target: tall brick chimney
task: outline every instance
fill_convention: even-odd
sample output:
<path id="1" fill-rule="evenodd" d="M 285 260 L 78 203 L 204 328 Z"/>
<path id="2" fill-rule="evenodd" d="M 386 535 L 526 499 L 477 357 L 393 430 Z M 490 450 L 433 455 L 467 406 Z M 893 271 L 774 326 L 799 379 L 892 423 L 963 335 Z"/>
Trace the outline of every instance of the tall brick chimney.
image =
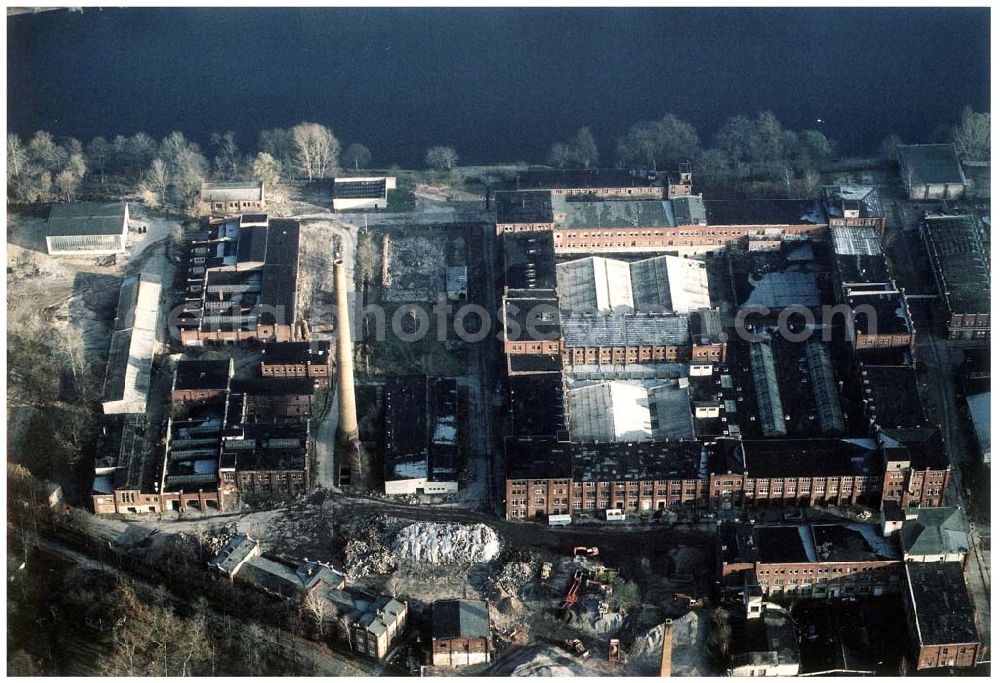
<path id="1" fill-rule="evenodd" d="M 663 646 L 661 652 L 660 677 L 671 677 L 672 667 L 672 650 L 673 628 L 671 619 L 666 619 L 664 626 Z"/>
<path id="2" fill-rule="evenodd" d="M 358 425 L 354 381 L 353 348 L 350 332 L 350 321 L 347 291 L 346 270 L 342 259 L 338 258 L 334 262 L 334 270 L 337 301 L 337 322 L 338 326 L 337 345 L 337 362 L 339 413 L 338 436 L 342 442 L 354 444 L 358 441 Z"/>

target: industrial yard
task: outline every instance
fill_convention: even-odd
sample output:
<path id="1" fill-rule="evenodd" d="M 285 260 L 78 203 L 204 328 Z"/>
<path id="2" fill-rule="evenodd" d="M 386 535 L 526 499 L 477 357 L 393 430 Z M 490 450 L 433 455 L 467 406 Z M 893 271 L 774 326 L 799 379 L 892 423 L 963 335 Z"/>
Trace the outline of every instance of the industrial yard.
<path id="1" fill-rule="evenodd" d="M 872 107 L 870 77 L 855 67 L 848 82 L 813 40 L 805 54 L 766 34 L 727 40 L 733 55 L 752 55 L 757 42 L 795 68 L 825 64 L 821 89 L 790 105 L 760 100 L 764 82 L 783 85 L 781 68 L 708 64 L 695 48 L 679 60 L 632 45 L 686 45 L 659 22 L 674 10 L 600 10 L 602 32 L 584 30 L 583 13 L 557 13 L 559 31 L 513 10 L 413 13 L 324 10 L 60 10 L 11 12 L 12 126 L 7 139 L 8 674 L 13 676 L 690 677 L 982 675 L 990 673 L 990 114 L 974 96 L 966 107 L 945 84 L 972 89 L 976 42 L 943 48 L 960 9 L 901 17 L 896 10 L 831 22 L 838 9 L 800 12 L 816 24 L 719 10 L 719 16 L 802 35 L 832 25 L 841 60 L 891 49 L 922 68 L 919 98 L 889 93 L 909 114 L 862 125 Z M 175 66 L 177 82 L 193 83 L 181 105 L 137 60 L 91 129 L 50 101 L 69 92 L 83 113 L 112 69 L 91 42 L 113 34 L 118 48 Z M 665 69 L 690 94 L 728 73 L 739 111 L 708 98 L 712 121 L 687 122 L 640 79 Z M 177 16 L 195 47 L 176 60 L 153 36 Z M 575 74 L 518 46 L 525 40 L 571 58 L 567 37 L 587 52 Z M 600 105 L 599 92 L 639 95 L 648 121 Z M 239 87 L 250 107 L 222 103 L 216 85 L 252 73 Z M 564 115 L 583 93 L 599 117 L 574 123 Z M 297 92 L 300 71 L 330 76 L 322 91 Z M 872 21 L 888 39 L 852 49 Z M 59 43 L 85 47 L 67 68 Z M 454 59 L 463 40 L 475 45 L 476 58 Z M 396 34 L 416 21 L 418 40 Z M 961 79 L 943 67 L 960 56 Z"/>

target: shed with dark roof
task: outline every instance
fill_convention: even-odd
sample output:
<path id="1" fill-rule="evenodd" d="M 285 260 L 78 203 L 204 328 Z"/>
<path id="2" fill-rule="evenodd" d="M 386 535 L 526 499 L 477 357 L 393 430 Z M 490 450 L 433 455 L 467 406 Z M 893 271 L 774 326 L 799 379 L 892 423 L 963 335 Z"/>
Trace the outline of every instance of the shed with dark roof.
<path id="1" fill-rule="evenodd" d="M 431 607 L 431 658 L 434 666 L 461 666 L 489 662 L 492 656 L 489 607 L 486 601 L 457 599 L 434 602 Z"/>
<path id="2" fill-rule="evenodd" d="M 47 251 L 50 255 L 99 255 L 125 253 L 129 216 L 128 204 L 124 202 L 115 203 L 77 202 L 65 204 L 56 204 L 51 207 L 47 223 L 45 236 Z"/>
<path id="3" fill-rule="evenodd" d="M 964 194 L 968 183 L 959 160 L 957 151 L 953 143 L 931 144 L 901 145 L 897 146 L 901 176 L 910 198 L 916 200 L 951 199 L 961 198 Z"/>

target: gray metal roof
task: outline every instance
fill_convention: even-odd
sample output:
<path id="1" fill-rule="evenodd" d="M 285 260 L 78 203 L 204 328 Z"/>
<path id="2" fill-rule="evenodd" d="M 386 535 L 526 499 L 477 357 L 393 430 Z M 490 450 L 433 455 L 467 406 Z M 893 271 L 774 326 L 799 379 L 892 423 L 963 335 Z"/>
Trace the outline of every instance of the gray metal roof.
<path id="1" fill-rule="evenodd" d="M 457 638 L 481 638 L 490 639 L 490 623 L 488 606 L 485 601 L 457 599 L 433 602 L 431 609 L 432 635 L 433 640 L 445 640 Z"/>
<path id="2" fill-rule="evenodd" d="M 913 510 L 906 510 L 908 519 L 904 523 L 900 532 L 900 543 L 905 556 L 929 556 L 959 553 L 967 553 L 970 547 L 969 537 L 967 531 L 968 527 L 961 509 L 957 507 L 942 507 L 940 508 L 917 508 L 915 518 L 908 518 L 913 514 Z"/>
<path id="3" fill-rule="evenodd" d="M 634 308 L 629 263 L 601 257 L 588 257 L 586 258 L 557 264 L 557 281 L 561 308 L 569 311 L 618 312 L 632 312 Z"/>
<path id="4" fill-rule="evenodd" d="M 881 238 L 877 228 L 870 226 L 853 227 L 839 226 L 830 227 L 835 254 L 840 255 L 879 255 L 883 254 Z"/>
<path id="5" fill-rule="evenodd" d="M 303 591 L 304 587 L 294 568 L 286 564 L 265 557 L 255 556 L 246 561 L 237 573 L 237 578 L 264 590 L 281 596 L 291 598 L 297 596 Z"/>
<path id="6" fill-rule="evenodd" d="M 828 215 L 832 217 L 843 218 L 846 210 L 855 210 L 859 212 L 859 218 L 884 217 L 884 212 L 878 191 L 874 186 L 845 184 L 839 185 L 823 186 L 822 193 Z"/>
<path id="7" fill-rule="evenodd" d="M 991 392 L 987 391 L 979 394 L 967 395 L 966 400 L 975 431 L 979 447 L 988 463 L 990 456 L 990 435 L 991 427 L 990 412 Z"/>
<path id="8" fill-rule="evenodd" d="M 236 534 L 228 539 L 225 545 L 208 564 L 230 574 L 245 560 L 258 551 L 258 542 L 246 534 Z"/>
<path id="9" fill-rule="evenodd" d="M 127 204 L 123 202 L 113 203 L 83 202 L 56 204 L 51 207 L 46 232 L 47 236 L 108 235 L 122 234 L 126 228 L 124 224 Z"/>
<path id="10" fill-rule="evenodd" d="M 754 306 L 762 306 L 773 309 L 778 309 L 798 305 L 812 308 L 820 305 L 820 301 L 815 274 L 808 272 L 786 271 L 784 272 L 771 272 L 748 276 L 752 290 L 743 307 Z"/>
<path id="11" fill-rule="evenodd" d="M 678 345 L 686 345 L 689 341 L 689 315 L 640 315 L 613 315 L 603 316 L 581 315 L 567 315 L 562 318 L 562 337 L 566 347 L 612 347 Z"/>
<path id="12" fill-rule="evenodd" d="M 897 149 L 904 180 L 909 185 L 934 184 L 965 184 L 966 180 L 954 144 L 937 144 L 899 145 Z"/>
<path id="13" fill-rule="evenodd" d="M 673 382 L 654 387 L 649 390 L 649 401 L 651 424 L 654 439 L 693 439 L 695 435 L 694 419 L 691 409 L 690 394 L 688 386 L 686 382 Z"/>
<path id="14" fill-rule="evenodd" d="M 758 416 L 761 422 L 761 428 L 765 436 L 784 435 L 787 430 L 784 419 L 784 411 L 782 406 L 773 353 L 769 345 L 762 343 L 752 343 L 751 348 L 751 368 L 758 411 Z"/>
<path id="15" fill-rule="evenodd" d="M 842 410 L 839 401 L 831 360 L 826 346 L 815 339 L 810 339 L 806 345 L 806 355 L 809 377 L 818 416 L 824 434 L 843 433 L 845 426 Z"/>
<path id="16" fill-rule="evenodd" d="M 263 197 L 263 181 L 250 181 L 248 182 L 210 182 L 203 183 L 201 191 L 201 200 L 205 202 L 256 201 L 261 201 Z"/>
<path id="17" fill-rule="evenodd" d="M 707 225 L 707 215 L 704 202 L 701 196 L 684 196 L 671 199 L 670 203 L 674 213 L 675 221 L 678 226 L 691 225 Z"/>
<path id="18" fill-rule="evenodd" d="M 972 217 L 967 216 L 929 216 L 925 219 L 924 232 L 947 302 L 953 314 L 986 313 L 990 311 L 990 268 L 985 249 Z"/>
<path id="19" fill-rule="evenodd" d="M 561 195 L 553 195 L 551 201 L 555 227 L 565 229 L 613 228 L 617 229 L 640 228 L 672 227 L 676 225 L 669 202 L 658 200 L 620 200 L 600 201 L 574 200 Z"/>

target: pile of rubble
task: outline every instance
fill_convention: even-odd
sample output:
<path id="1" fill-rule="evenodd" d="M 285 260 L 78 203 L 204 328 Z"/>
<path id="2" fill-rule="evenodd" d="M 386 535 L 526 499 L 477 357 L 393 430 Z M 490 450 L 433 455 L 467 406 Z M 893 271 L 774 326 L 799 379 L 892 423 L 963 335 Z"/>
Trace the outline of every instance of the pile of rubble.
<path id="1" fill-rule="evenodd" d="M 497 589 L 510 595 L 518 595 L 521 588 L 532 579 L 535 574 L 535 570 L 532 564 L 528 562 L 520 562 L 514 561 L 506 564 L 502 567 L 498 575 L 493 582 Z"/>
<path id="2" fill-rule="evenodd" d="M 438 565 L 451 564 L 467 564 L 487 562 L 496 557 L 500 550 L 500 541 L 495 531 L 484 524 L 467 525 L 451 523 L 418 522 L 405 527 L 397 534 L 394 545 L 396 557 L 403 561 L 408 561 Z"/>
<path id="3" fill-rule="evenodd" d="M 352 533 L 344 548 L 344 566 L 348 576 L 360 578 L 371 574 L 387 574 L 393 571 L 397 565 L 396 559 L 383 540 L 385 535 L 389 520 L 380 516 L 368 519 L 356 532 Z"/>
<path id="4" fill-rule="evenodd" d="M 215 556 L 228 541 L 231 536 L 237 533 L 237 525 L 234 523 L 230 523 L 207 534 L 203 541 L 206 554 L 210 556 Z"/>

